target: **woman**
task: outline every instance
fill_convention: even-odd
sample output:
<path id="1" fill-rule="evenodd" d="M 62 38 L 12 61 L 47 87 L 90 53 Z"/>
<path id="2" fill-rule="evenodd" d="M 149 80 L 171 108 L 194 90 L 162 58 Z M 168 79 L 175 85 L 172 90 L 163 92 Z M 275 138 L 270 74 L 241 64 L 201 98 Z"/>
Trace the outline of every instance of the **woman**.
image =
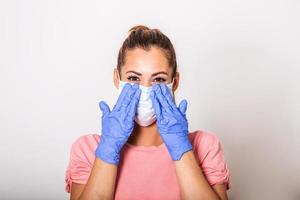
<path id="1" fill-rule="evenodd" d="M 186 116 L 187 101 L 183 100 L 177 108 L 174 99 L 174 93 L 179 84 L 179 74 L 177 70 L 176 56 L 173 46 L 168 37 L 157 29 L 153 29 L 143 26 L 136 26 L 130 29 L 130 33 L 119 50 L 118 63 L 113 76 L 114 84 L 120 94 L 116 103 L 112 110 L 103 100 L 99 104 L 102 114 L 102 126 L 101 137 L 97 134 L 91 134 L 82 136 L 73 143 L 70 156 L 70 161 L 66 173 L 66 191 L 71 193 L 71 199 L 86 199 L 90 200 L 97 199 L 160 199 L 164 200 L 173 199 L 227 199 L 226 191 L 229 187 L 229 172 L 219 140 L 213 133 L 202 131 L 188 132 L 188 124 Z"/>

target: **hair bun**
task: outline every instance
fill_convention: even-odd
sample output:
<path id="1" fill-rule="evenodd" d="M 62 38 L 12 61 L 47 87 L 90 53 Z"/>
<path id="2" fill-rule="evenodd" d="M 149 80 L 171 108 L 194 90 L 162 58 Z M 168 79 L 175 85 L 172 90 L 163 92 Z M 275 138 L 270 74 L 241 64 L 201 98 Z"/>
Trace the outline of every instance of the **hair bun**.
<path id="1" fill-rule="evenodd" d="M 138 25 L 133 27 L 129 30 L 129 34 L 130 33 L 138 31 L 147 31 L 152 30 L 148 27 L 143 25 Z"/>

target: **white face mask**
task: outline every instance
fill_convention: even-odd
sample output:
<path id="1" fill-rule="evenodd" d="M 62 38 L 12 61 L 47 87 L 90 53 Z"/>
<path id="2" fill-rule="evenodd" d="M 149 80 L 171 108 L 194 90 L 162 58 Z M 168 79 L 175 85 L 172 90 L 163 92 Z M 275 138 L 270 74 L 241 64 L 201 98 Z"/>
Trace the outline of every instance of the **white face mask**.
<path id="1" fill-rule="evenodd" d="M 145 127 L 151 125 L 152 123 L 156 121 L 156 117 L 154 109 L 152 105 L 152 103 L 150 95 L 152 89 L 152 85 L 151 87 L 147 87 L 140 85 L 139 86 L 141 90 L 141 94 L 139 102 L 137 106 L 137 112 L 136 110 L 135 120 L 138 125 Z M 128 82 L 120 81 L 119 85 L 118 94 L 120 94 L 124 86 L 124 85 Z M 172 96 L 173 96 L 172 88 L 173 84 L 174 83 L 169 83 L 171 84 L 167 84 L 167 86 L 171 92 Z"/>

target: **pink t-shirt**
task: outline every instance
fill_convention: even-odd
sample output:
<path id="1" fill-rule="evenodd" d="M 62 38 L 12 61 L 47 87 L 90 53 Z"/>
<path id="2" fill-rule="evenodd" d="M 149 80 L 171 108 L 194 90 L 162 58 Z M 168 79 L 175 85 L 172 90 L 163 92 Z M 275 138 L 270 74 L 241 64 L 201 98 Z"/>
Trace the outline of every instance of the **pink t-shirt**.
<path id="1" fill-rule="evenodd" d="M 139 199 L 170 199 L 175 200 L 180 199 L 180 189 L 176 174 L 174 162 L 171 157 L 164 143 L 158 146 L 138 146 L 126 143 L 123 147 L 121 152 L 116 184 L 115 197 L 116 200 L 120 199 L 124 200 L 128 199 L 132 200 Z M 210 185 L 225 183 L 227 189 L 230 189 L 229 175 L 229 170 L 225 161 L 222 148 L 218 138 L 215 134 L 199 130 L 188 134 L 193 147 L 193 151 L 197 161 Z M 66 186 L 65 188 L 66 192 L 70 192 L 72 182 L 82 184 L 86 184 L 90 174 L 95 158 L 95 152 L 101 136 L 97 134 L 88 134 L 80 137 L 73 143 L 70 155 L 70 161 L 66 171 L 65 178 Z"/>

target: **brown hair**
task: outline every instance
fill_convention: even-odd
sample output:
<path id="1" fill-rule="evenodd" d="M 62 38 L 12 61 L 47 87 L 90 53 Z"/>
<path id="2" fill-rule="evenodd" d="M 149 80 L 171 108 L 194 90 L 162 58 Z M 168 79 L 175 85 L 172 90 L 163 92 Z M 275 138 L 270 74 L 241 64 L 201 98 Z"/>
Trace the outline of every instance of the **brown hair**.
<path id="1" fill-rule="evenodd" d="M 129 31 L 129 35 L 125 40 L 122 45 L 119 51 L 118 58 L 117 68 L 119 72 L 120 78 L 121 76 L 121 66 L 125 65 L 126 59 L 126 52 L 135 48 L 141 48 L 147 51 L 149 51 L 152 46 L 158 47 L 162 49 L 166 56 L 168 60 L 169 65 L 173 70 L 172 77 L 173 79 L 176 73 L 177 69 L 177 67 L 176 56 L 174 48 L 169 38 L 165 35 L 158 29 L 151 29 L 143 25 L 133 26 Z"/>

